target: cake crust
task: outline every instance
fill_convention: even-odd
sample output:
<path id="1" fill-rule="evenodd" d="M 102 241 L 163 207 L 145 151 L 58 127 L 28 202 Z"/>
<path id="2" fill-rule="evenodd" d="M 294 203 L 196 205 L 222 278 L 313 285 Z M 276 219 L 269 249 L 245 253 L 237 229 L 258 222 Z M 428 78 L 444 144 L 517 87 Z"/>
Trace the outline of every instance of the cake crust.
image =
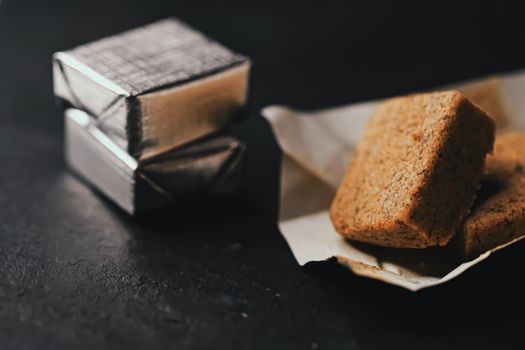
<path id="1" fill-rule="evenodd" d="M 482 110 L 456 90 L 412 95 L 390 99 L 382 104 L 368 125 L 359 143 L 332 204 L 330 215 L 336 231 L 348 239 L 385 246 L 405 248 L 422 248 L 435 245 L 445 245 L 452 237 L 462 223 L 474 198 L 482 173 L 486 154 L 491 151 L 494 137 L 494 123 Z"/>

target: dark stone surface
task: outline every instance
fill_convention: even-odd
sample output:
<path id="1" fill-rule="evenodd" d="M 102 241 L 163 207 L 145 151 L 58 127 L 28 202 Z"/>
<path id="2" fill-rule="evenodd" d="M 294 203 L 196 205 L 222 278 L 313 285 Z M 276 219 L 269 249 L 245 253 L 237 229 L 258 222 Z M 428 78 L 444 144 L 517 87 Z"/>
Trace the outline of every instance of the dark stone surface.
<path id="1" fill-rule="evenodd" d="M 320 264 L 299 268 L 275 225 L 279 153 L 265 122 L 255 113 L 235 132 L 248 142 L 247 186 L 241 198 L 217 205 L 211 202 L 185 209 L 171 209 L 134 222 L 65 171 L 61 156 L 61 115 L 54 105 L 51 86 L 51 53 L 174 14 L 228 46 L 253 58 L 252 98 L 254 111 L 267 104 L 278 103 L 313 109 L 410 91 L 468 78 L 525 66 L 521 11 L 501 4 L 443 2 L 391 4 L 375 1 L 341 3 L 329 0 L 312 4 L 284 1 L 261 5 L 240 1 L 230 4 L 207 1 L 55 1 L 3 0 L 0 4 L 0 349 L 122 348 L 137 349 L 161 348 L 340 349 L 409 348 L 443 349 L 523 348 L 524 298 L 522 262 L 525 244 L 518 244 L 445 285 L 416 294 L 355 276 L 335 264 Z"/>

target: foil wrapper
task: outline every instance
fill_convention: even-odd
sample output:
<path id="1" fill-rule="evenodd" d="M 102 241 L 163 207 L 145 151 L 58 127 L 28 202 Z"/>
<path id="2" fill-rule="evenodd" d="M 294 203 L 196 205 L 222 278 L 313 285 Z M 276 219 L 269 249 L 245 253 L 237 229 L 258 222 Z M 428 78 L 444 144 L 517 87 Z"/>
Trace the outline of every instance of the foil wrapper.
<path id="1" fill-rule="evenodd" d="M 243 114 L 247 100 L 248 78 L 250 67 L 249 59 L 230 50 L 174 18 L 170 18 L 131 30 L 65 51 L 53 54 L 54 94 L 68 105 L 84 111 L 94 117 L 94 123 L 132 156 L 137 159 L 151 158 L 221 129 Z"/>
<path id="2" fill-rule="evenodd" d="M 248 58 L 234 52 L 173 17 L 54 54 L 53 59 L 54 93 L 65 109 L 65 161 L 71 169 L 131 215 L 181 201 L 192 201 L 203 196 L 232 194 L 241 185 L 240 166 L 245 146 L 233 137 L 216 135 L 229 124 L 243 115 L 246 108 L 250 62 Z"/>
<path id="3" fill-rule="evenodd" d="M 231 136 L 212 136 L 144 161 L 135 159 L 123 149 L 98 127 L 95 118 L 80 110 L 71 108 L 65 111 L 65 138 L 64 151 L 66 164 L 77 174 L 131 215 L 136 214 L 164 206 L 205 196 L 222 196 L 234 193 L 241 186 L 241 162 L 245 149 L 244 144 Z"/>

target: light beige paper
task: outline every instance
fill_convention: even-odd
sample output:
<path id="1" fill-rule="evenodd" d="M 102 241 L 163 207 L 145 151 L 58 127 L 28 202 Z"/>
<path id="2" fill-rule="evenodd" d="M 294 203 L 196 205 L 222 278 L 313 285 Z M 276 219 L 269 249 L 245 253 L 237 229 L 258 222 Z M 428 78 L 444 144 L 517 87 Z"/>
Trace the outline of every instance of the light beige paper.
<path id="1" fill-rule="evenodd" d="M 472 266 L 484 260 L 493 252 L 517 241 L 523 237 L 485 253 L 470 261 L 462 262 L 444 248 L 434 248 L 419 250 L 405 250 L 377 247 L 359 243 L 345 241 L 333 228 L 328 213 L 329 206 L 360 135 L 380 101 L 374 101 L 314 112 L 303 112 L 280 106 L 271 106 L 263 109 L 262 114 L 269 121 L 277 141 L 282 151 L 279 227 L 299 264 L 303 265 L 313 261 L 322 261 L 332 258 L 347 266 L 356 274 L 376 279 L 414 291 L 441 284 L 458 276 Z M 501 129 L 525 129 L 525 71 L 516 73 L 451 85 L 476 101 L 486 109 L 497 115 L 497 123 Z"/>

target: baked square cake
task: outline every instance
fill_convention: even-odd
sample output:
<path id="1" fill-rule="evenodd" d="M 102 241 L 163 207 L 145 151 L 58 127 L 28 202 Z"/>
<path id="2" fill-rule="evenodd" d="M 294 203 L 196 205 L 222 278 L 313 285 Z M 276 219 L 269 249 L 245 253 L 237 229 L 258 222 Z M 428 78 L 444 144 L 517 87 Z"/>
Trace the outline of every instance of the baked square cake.
<path id="1" fill-rule="evenodd" d="M 496 138 L 494 146 L 494 153 L 487 158 L 486 164 L 487 174 L 483 177 L 478 195 L 471 212 L 465 222 L 462 234 L 458 235 L 458 242 L 464 256 L 473 257 L 498 246 L 509 242 L 525 234 L 525 132 L 512 132 L 500 135 Z"/>
<path id="2" fill-rule="evenodd" d="M 336 231 L 348 239 L 389 247 L 418 248 L 446 244 L 460 227 L 474 199 L 483 171 L 486 154 L 492 150 L 495 125 L 489 116 L 458 91 L 446 91 L 413 95 L 389 99 L 381 105 L 367 126 L 344 176 L 331 207 L 331 218 Z"/>

